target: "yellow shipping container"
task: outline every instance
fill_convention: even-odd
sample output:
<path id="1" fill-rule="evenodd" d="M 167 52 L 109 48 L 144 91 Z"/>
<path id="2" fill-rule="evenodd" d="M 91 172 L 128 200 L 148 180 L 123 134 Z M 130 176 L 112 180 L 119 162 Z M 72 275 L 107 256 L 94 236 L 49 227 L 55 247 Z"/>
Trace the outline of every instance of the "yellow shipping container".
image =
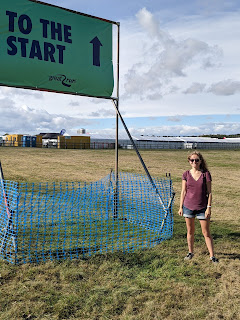
<path id="1" fill-rule="evenodd" d="M 90 137 L 88 136 L 58 136 L 58 148 L 65 149 L 90 149 Z"/>
<path id="2" fill-rule="evenodd" d="M 15 134 L 11 134 L 13 135 L 7 135 L 6 137 L 6 141 L 5 139 L 6 144 L 4 145 L 11 146 L 16 146 L 14 147 L 22 146 L 22 141 L 23 135 Z"/>
<path id="3" fill-rule="evenodd" d="M 10 135 L 6 135 L 5 140 L 5 146 L 12 146 L 12 136 Z"/>
<path id="4" fill-rule="evenodd" d="M 36 135 L 36 147 L 38 148 L 42 148 L 42 135 Z"/>

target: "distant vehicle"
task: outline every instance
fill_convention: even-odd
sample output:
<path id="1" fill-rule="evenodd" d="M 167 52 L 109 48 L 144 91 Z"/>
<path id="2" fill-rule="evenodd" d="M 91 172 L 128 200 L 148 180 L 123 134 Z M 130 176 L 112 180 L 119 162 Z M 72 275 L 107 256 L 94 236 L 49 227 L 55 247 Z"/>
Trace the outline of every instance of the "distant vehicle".
<path id="1" fill-rule="evenodd" d="M 56 148 L 57 146 L 57 139 L 43 139 L 42 143 L 43 147 L 47 147 L 45 148 L 51 147 Z"/>

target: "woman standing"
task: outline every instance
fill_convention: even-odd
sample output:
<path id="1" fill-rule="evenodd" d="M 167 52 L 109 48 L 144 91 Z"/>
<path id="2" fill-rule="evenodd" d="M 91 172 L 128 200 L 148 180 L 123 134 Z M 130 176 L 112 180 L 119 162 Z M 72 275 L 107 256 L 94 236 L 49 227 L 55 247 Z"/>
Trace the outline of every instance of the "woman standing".
<path id="1" fill-rule="evenodd" d="M 211 205 L 212 201 L 211 182 L 211 175 L 207 168 L 206 162 L 200 152 L 194 151 L 188 157 L 189 164 L 191 165 L 191 169 L 183 173 L 182 180 L 182 188 L 180 202 L 179 215 L 185 217 L 187 229 L 187 240 L 189 252 L 184 259 L 189 260 L 193 258 L 194 254 L 194 242 L 195 220 L 195 216 L 199 219 L 201 227 L 210 256 L 210 260 L 214 263 L 218 263 L 218 259 L 214 255 L 213 241 L 210 232 L 210 227 Z"/>

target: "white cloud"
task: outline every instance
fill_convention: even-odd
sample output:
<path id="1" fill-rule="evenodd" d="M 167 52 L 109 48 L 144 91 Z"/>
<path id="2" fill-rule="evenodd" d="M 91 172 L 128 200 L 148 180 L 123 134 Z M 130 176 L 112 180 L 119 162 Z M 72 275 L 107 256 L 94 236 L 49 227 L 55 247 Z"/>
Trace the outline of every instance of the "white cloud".
<path id="1" fill-rule="evenodd" d="M 235 123 L 224 122 L 220 123 L 215 123 L 211 123 L 203 124 L 198 126 L 186 125 L 181 125 L 167 126 L 167 125 L 156 127 L 141 128 L 139 129 L 133 128 L 130 130 L 132 135 L 152 135 L 161 136 L 165 135 L 174 136 L 187 136 L 207 134 L 235 134 L 240 131 L 240 123 L 237 122 Z"/>
<path id="2" fill-rule="evenodd" d="M 230 96 L 236 94 L 240 92 L 240 81 L 236 81 L 229 79 L 228 80 L 224 80 L 214 83 L 212 83 L 207 89 L 205 83 L 196 83 L 198 82 L 193 83 L 190 87 L 183 91 L 183 93 L 188 94 L 195 94 L 205 92 L 214 94 L 218 96 Z"/>
<path id="3" fill-rule="evenodd" d="M 103 118 L 114 117 L 116 115 L 116 111 L 115 113 L 114 109 L 100 109 L 100 110 L 93 112 L 88 115 L 91 117 L 97 118 L 99 117 Z"/>
<path id="4" fill-rule="evenodd" d="M 158 37 L 160 32 L 158 23 L 151 12 L 149 12 L 146 8 L 142 8 L 136 15 L 137 19 L 138 17 L 139 22 L 142 26 L 142 27 L 148 31 L 150 35 L 154 37 Z"/>
<path id="5" fill-rule="evenodd" d="M 227 80 L 223 80 L 219 82 L 211 84 L 208 88 L 206 88 L 206 84 L 202 83 L 193 83 L 190 87 L 183 91 L 183 93 L 188 94 L 194 94 L 201 93 L 205 92 L 220 96 L 228 96 L 236 94 L 240 92 L 240 81 L 236 81 L 229 79 Z"/>
<path id="6" fill-rule="evenodd" d="M 41 100 L 44 96 L 43 92 L 39 91 L 30 90 L 26 89 L 13 88 L 9 87 L 0 87 L 0 94 L 4 96 L 9 95 L 7 96 L 11 96 L 11 98 L 15 98 L 19 99 L 20 97 L 29 99 L 28 98 L 30 97 Z"/>
<path id="7" fill-rule="evenodd" d="M 140 24 L 144 29 L 142 34 L 143 44 L 138 50 L 142 50 L 142 55 L 140 59 L 130 67 L 125 76 L 125 85 L 124 83 L 125 92 L 124 97 L 137 96 L 143 99 L 148 99 L 153 100 L 160 99 L 168 91 L 166 87 L 170 85 L 174 86 L 173 79 L 185 77 L 189 74 L 190 68 L 197 69 L 215 66 L 216 56 L 220 55 L 221 50 L 216 46 L 209 46 L 206 42 L 192 38 L 188 38 L 181 40 L 174 39 L 167 31 L 161 30 L 154 16 L 144 8 L 137 13 L 137 17 Z"/>
<path id="8" fill-rule="evenodd" d="M 183 92 L 183 93 L 190 94 L 194 94 L 203 92 L 204 88 L 205 88 L 206 84 L 200 83 L 193 83 L 191 86 L 184 91 Z"/>
<path id="9" fill-rule="evenodd" d="M 76 101 L 71 101 L 70 103 L 69 101 L 69 106 L 74 107 L 79 107 L 80 105 L 80 103 Z"/>
<path id="10" fill-rule="evenodd" d="M 85 125 L 89 124 L 89 121 L 84 119 L 76 118 L 65 115 L 50 114 L 45 110 L 39 110 L 23 105 L 20 107 L 16 107 L 14 101 L 6 98 L 7 99 L 0 99 L 0 112 L 1 116 L 0 121 L 0 134 L 11 133 L 27 133 L 35 134 L 46 131 L 47 132 L 57 132 L 64 128 L 71 128 Z"/>
<path id="11" fill-rule="evenodd" d="M 216 95 L 220 95 L 225 96 L 233 95 L 240 92 L 240 81 L 236 81 L 229 79 L 228 80 L 224 80 L 217 83 L 213 83 L 208 90 L 208 92 L 210 92 Z"/>
<path id="12" fill-rule="evenodd" d="M 152 136 L 150 135 L 161 136 L 192 136 L 197 135 L 195 136 L 206 134 L 235 134 L 240 132 L 240 123 L 236 122 L 221 122 L 219 123 L 214 122 L 199 125 L 198 126 L 194 125 L 185 125 L 187 124 L 179 125 L 170 125 L 172 126 L 167 125 L 147 127 L 140 127 L 138 128 L 134 127 L 130 127 L 129 130 L 133 137 L 138 137 L 141 135 L 147 135 Z M 91 134 L 100 134 L 108 136 L 115 137 L 115 129 L 111 128 L 105 128 L 107 129 L 95 130 L 91 130 Z M 126 132 L 123 130 L 119 130 L 119 136 L 127 138 Z"/>

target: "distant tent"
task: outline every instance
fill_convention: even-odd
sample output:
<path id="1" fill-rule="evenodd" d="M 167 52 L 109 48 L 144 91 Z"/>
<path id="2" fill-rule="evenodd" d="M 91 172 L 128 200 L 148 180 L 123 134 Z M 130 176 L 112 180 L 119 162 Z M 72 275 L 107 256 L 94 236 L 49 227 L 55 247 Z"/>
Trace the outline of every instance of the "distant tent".
<path id="1" fill-rule="evenodd" d="M 42 134 L 42 139 L 57 139 L 60 134 L 58 133 L 40 133 L 41 136 Z"/>
<path id="2" fill-rule="evenodd" d="M 63 128 L 60 133 L 60 135 L 64 135 L 66 132 L 65 128 L 64 130 Z"/>

